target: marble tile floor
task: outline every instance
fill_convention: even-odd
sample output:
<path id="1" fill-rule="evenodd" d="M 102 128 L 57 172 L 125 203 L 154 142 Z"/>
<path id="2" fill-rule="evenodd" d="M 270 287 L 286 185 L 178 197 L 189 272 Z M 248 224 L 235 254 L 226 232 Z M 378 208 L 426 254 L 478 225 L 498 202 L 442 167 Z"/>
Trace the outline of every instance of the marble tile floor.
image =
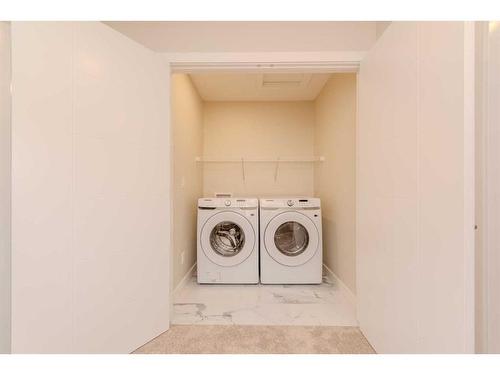
<path id="1" fill-rule="evenodd" d="M 176 293 L 174 299 L 174 310 L 172 324 L 177 325 L 285 325 L 308 326 L 358 326 L 355 307 L 344 291 L 327 275 L 323 275 L 323 283 L 319 285 L 198 285 L 195 272 L 185 286 Z"/>

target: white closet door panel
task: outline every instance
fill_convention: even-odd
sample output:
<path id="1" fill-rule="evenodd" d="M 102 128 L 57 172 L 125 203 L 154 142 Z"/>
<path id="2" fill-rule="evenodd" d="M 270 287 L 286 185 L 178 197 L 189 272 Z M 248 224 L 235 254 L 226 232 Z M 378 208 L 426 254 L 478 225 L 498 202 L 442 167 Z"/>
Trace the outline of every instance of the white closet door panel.
<path id="1" fill-rule="evenodd" d="M 468 200 L 473 199 L 467 189 L 474 176 L 466 176 L 466 169 L 471 157 L 467 152 L 467 143 L 474 142 L 473 137 L 466 139 L 468 123 L 464 113 L 464 99 L 474 100 L 473 96 L 465 98 L 466 93 L 465 60 L 467 56 L 464 44 L 465 22 L 430 22 L 421 24 L 417 46 L 419 53 L 419 79 L 418 92 L 419 114 L 418 134 L 419 144 L 419 176 L 418 229 L 420 269 L 419 285 L 421 289 L 419 317 L 421 321 L 419 332 L 422 352 L 462 352 L 467 350 L 469 308 L 467 304 L 469 276 L 473 262 L 470 255 L 467 239 L 473 238 L 473 213 L 468 212 Z M 468 227 L 463 225 L 470 220 Z"/>
<path id="2" fill-rule="evenodd" d="M 417 55 L 414 47 L 417 35 L 415 23 L 396 23 L 389 28 L 361 65 L 359 79 L 359 100 L 357 140 L 357 264 L 358 268 L 357 289 L 358 313 L 361 329 L 378 352 L 414 352 L 416 348 L 417 307 L 416 302 L 416 250 L 417 144 L 416 92 L 411 88 L 416 86 L 416 73 Z"/>
<path id="3" fill-rule="evenodd" d="M 75 339 L 77 351 L 108 352 L 129 352 L 167 329 L 169 304 L 168 297 L 169 198 L 168 121 L 168 70 L 155 55 L 104 25 L 96 23 L 79 23 L 76 27 L 75 84 L 75 118 L 76 122 L 75 159 L 76 186 L 75 191 Z"/>
<path id="4" fill-rule="evenodd" d="M 29 237 L 38 229 L 53 236 L 41 238 L 30 246 L 20 243 L 15 251 L 26 255 L 16 263 L 15 270 L 19 288 L 15 292 L 15 297 L 23 296 L 23 304 L 16 313 L 18 331 L 25 328 L 26 336 L 13 335 L 18 341 L 17 352 L 39 352 L 128 353 L 168 329 L 169 319 L 169 173 L 169 140 L 168 123 L 169 77 L 168 68 L 158 56 L 99 22 L 78 23 L 17 24 L 21 34 L 38 35 L 38 44 L 46 47 L 45 56 L 19 55 L 19 73 L 39 69 L 44 81 L 31 80 L 29 88 L 16 85 L 18 102 L 28 107 L 46 87 L 39 87 L 40 83 L 61 82 L 64 93 L 55 99 L 46 119 L 22 108 L 17 111 L 19 116 L 29 116 L 30 132 L 38 130 L 41 135 L 30 144 L 25 156 L 27 161 L 49 171 L 43 176 L 44 189 L 54 191 L 53 195 L 40 195 L 34 188 L 23 195 L 36 207 L 58 204 L 61 211 L 45 210 L 55 218 L 51 221 L 39 220 L 37 229 L 19 221 L 17 239 Z M 45 324 L 39 313 L 48 307 L 40 302 L 42 298 L 66 303 L 54 318 Z M 26 268 L 41 249 L 51 249 L 53 239 L 64 246 L 60 253 L 36 259 L 38 269 Z M 26 189 L 32 182 L 31 170 L 21 164 L 16 181 Z M 24 54 L 31 53 L 32 41 L 23 36 L 15 41 Z M 15 213 L 28 217 L 34 214 L 31 206 L 23 205 Z M 38 295 L 26 295 L 25 284 L 36 283 Z M 48 340 L 45 331 L 61 331 L 61 340 Z M 40 147 L 55 161 L 31 153 L 31 149 Z M 66 70 L 46 67 L 60 60 L 66 62 Z M 66 114 L 57 127 L 51 122 L 60 113 Z M 39 276 L 55 278 L 54 287 Z M 23 129 L 24 124 L 16 120 L 12 128 Z M 26 135 L 20 133 L 16 139 L 21 145 Z M 60 145 L 61 151 L 53 148 Z M 15 201 L 21 203 L 21 196 Z"/>
<path id="5" fill-rule="evenodd" d="M 358 312 L 361 329 L 378 352 L 386 353 L 419 352 L 471 352 L 471 289 L 473 222 L 471 187 L 473 183 L 473 155 L 470 151 L 474 139 L 466 140 L 474 124 L 467 119 L 467 68 L 463 57 L 470 51 L 464 22 L 394 22 L 386 31 L 361 64 L 359 78 L 359 100 L 357 180 L 357 212 Z"/>

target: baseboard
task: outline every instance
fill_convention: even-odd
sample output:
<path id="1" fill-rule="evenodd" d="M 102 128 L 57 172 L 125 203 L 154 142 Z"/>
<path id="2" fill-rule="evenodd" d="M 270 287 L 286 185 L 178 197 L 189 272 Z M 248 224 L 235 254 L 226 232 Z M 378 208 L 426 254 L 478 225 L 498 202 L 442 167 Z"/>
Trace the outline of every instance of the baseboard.
<path id="1" fill-rule="evenodd" d="M 323 267 L 328 275 L 329 276 L 334 280 L 342 291 L 353 305 L 356 306 L 356 296 L 340 279 L 331 269 L 324 264 L 323 263 Z"/>
<path id="2" fill-rule="evenodd" d="M 173 292 L 173 296 L 175 299 L 175 297 L 179 292 L 189 281 L 192 275 L 197 263 L 195 262 L 189 269 L 175 288 Z"/>

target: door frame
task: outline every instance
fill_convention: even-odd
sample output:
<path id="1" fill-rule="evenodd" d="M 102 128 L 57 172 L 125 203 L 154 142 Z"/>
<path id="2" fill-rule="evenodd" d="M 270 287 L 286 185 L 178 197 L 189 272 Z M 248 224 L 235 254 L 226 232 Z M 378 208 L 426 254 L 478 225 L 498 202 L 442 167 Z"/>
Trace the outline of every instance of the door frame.
<path id="1" fill-rule="evenodd" d="M 327 73 L 357 73 L 361 62 L 368 51 L 325 51 L 323 52 L 277 52 L 243 53 L 164 53 L 160 54 L 167 64 L 169 78 L 176 73 L 263 73 L 267 72 L 280 73 L 298 73 L 302 72 Z M 170 324 L 172 323 L 174 302 L 174 284 L 173 280 L 174 254 L 174 241 L 173 224 L 170 228 L 169 270 L 170 276 L 169 294 L 170 316 Z M 174 192 L 174 181 L 173 128 L 171 123 L 172 113 L 171 107 L 168 125 L 169 136 L 170 180 L 170 190 Z M 174 224 L 174 196 L 170 193 L 170 222 Z M 169 99 L 171 94 L 171 79 L 167 79 L 168 85 Z"/>
<path id="2" fill-rule="evenodd" d="M 477 201 L 476 214 L 477 225 L 476 238 L 476 284 L 476 312 L 476 349 L 478 353 L 499 353 L 500 336 L 497 327 L 499 326 L 498 309 L 500 302 L 498 290 L 493 286 L 497 284 L 498 277 L 500 253 L 500 244 L 497 230 L 499 223 L 499 217 L 497 213 L 498 203 L 498 188 L 500 179 L 497 146 L 499 125 L 497 115 L 492 105 L 498 97 L 498 90 L 494 89 L 495 77 L 491 77 L 495 70 L 492 64 L 499 61 L 492 61 L 498 54 L 498 48 L 494 43 L 492 34 L 499 24 L 494 21 L 476 21 L 476 28 L 476 96 L 476 137 L 476 190 Z"/>

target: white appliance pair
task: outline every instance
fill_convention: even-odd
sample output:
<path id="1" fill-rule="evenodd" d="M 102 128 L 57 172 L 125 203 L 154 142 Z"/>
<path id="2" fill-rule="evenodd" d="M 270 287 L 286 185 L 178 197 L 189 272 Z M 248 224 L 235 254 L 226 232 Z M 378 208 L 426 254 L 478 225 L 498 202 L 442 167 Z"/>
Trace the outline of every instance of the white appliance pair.
<path id="1" fill-rule="evenodd" d="M 198 284 L 257 284 L 259 281 L 264 284 L 319 284 L 322 280 L 322 237 L 320 200 L 316 198 L 268 198 L 259 200 L 255 198 L 199 198 L 198 203 L 198 224 L 197 269 Z"/>

